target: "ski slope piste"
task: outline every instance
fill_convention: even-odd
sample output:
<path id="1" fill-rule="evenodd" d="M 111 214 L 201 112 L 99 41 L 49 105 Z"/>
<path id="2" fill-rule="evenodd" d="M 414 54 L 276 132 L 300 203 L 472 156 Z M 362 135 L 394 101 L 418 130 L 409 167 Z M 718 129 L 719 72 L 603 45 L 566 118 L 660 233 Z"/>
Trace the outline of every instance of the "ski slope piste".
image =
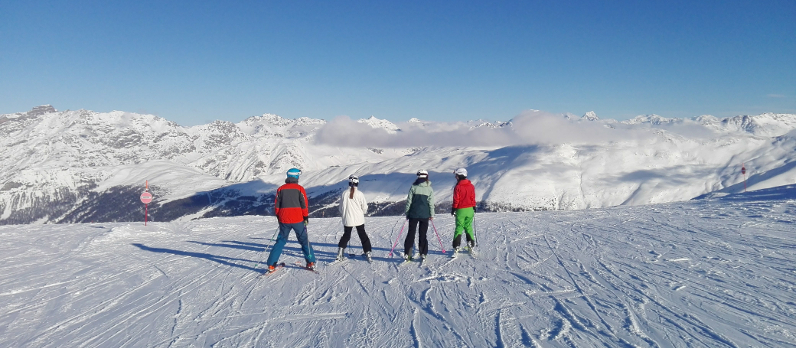
<path id="1" fill-rule="evenodd" d="M 311 219 L 308 229 L 319 262 L 317 275 L 294 264 L 304 258 L 294 238 L 285 247 L 283 270 L 263 278 L 265 252 L 276 225 L 274 217 L 250 216 L 201 219 L 185 222 L 24 225 L 0 226 L 2 269 L 0 273 L 0 347 L 762 347 L 796 347 L 796 185 L 751 192 L 673 203 L 567 211 L 475 214 L 479 242 L 478 259 L 464 254 L 452 260 L 433 241 L 427 262 L 399 266 L 402 257 L 386 257 L 402 218 L 392 217 L 367 218 L 366 225 L 373 242 L 373 264 L 357 256 L 331 266 L 342 229 L 339 218 Z M 447 247 L 452 240 L 453 217 L 441 214 L 434 220 Z M 359 253 L 355 238 L 348 251 Z"/>

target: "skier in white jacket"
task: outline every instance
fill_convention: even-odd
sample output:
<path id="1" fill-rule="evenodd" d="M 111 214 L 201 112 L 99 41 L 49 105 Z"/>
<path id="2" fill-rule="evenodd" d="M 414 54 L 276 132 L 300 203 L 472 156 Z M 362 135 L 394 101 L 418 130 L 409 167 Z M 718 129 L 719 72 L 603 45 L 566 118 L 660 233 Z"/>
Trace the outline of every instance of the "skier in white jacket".
<path id="1" fill-rule="evenodd" d="M 370 240 L 365 231 L 364 224 L 364 217 L 367 212 L 367 203 L 365 197 L 358 189 L 359 178 L 355 175 L 349 176 L 349 190 L 343 192 L 339 206 L 339 210 L 341 215 L 344 228 L 344 233 L 338 244 L 338 254 L 336 260 L 341 261 L 345 259 L 344 255 L 344 251 L 351 237 L 352 229 L 355 227 L 361 242 L 365 258 L 370 262 L 372 261 L 371 256 L 371 245 Z"/>

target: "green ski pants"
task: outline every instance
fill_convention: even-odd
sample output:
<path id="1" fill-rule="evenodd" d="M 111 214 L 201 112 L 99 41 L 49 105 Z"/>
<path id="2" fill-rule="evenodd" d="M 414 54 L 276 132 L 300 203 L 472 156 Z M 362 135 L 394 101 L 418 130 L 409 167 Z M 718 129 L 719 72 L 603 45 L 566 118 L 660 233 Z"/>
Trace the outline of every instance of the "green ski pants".
<path id="1" fill-rule="evenodd" d="M 474 210 L 472 206 L 468 208 L 456 209 L 455 218 L 456 222 L 453 243 L 453 247 L 455 248 L 459 247 L 461 238 L 462 232 L 466 232 L 466 238 L 467 242 L 475 240 L 473 232 L 473 226 Z"/>

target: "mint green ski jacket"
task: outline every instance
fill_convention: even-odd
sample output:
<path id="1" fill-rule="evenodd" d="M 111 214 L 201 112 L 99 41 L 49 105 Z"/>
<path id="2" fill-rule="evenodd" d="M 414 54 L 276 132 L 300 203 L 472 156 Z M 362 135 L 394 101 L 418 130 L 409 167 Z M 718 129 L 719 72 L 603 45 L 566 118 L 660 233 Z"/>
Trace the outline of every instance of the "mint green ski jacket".
<path id="1" fill-rule="evenodd" d="M 413 184 L 409 192 L 405 209 L 405 214 L 407 218 L 422 219 L 434 218 L 434 203 L 433 190 L 430 181 L 427 180 L 422 182 Z"/>

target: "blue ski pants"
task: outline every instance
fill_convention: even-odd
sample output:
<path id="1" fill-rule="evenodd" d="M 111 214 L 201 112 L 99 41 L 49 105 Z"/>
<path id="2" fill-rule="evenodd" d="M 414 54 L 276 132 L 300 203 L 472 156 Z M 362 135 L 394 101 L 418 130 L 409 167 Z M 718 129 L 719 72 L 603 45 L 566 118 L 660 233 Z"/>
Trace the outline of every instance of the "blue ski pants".
<path id="1" fill-rule="evenodd" d="M 295 233 L 296 237 L 302 249 L 305 259 L 308 263 L 317 261 L 315 259 L 314 253 L 308 239 L 307 228 L 303 222 L 289 224 L 279 223 L 279 231 L 277 239 L 269 255 L 267 262 L 268 265 L 274 265 L 278 262 L 279 258 L 288 239 L 291 228 Z"/>

